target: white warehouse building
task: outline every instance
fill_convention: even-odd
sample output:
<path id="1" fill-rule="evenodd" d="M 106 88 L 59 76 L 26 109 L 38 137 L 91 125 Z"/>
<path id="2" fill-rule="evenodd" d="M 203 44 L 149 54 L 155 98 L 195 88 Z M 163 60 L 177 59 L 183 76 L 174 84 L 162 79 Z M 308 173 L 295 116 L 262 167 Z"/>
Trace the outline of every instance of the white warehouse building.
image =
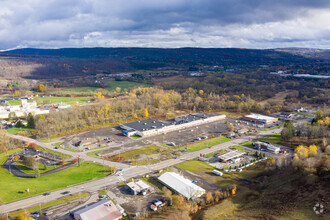
<path id="1" fill-rule="evenodd" d="M 159 181 L 166 186 L 172 190 L 182 195 L 187 199 L 194 199 L 199 197 L 205 194 L 205 190 L 202 188 L 191 182 L 193 181 L 189 180 L 178 174 L 173 172 L 167 172 L 158 177 Z"/>
<path id="2" fill-rule="evenodd" d="M 166 132 L 169 132 L 181 129 L 211 122 L 225 119 L 226 117 L 225 115 L 213 114 L 203 114 L 197 113 L 195 114 L 190 114 L 176 117 L 167 121 L 161 121 L 153 119 L 149 119 L 132 122 L 120 125 L 120 128 L 123 129 L 123 134 L 127 136 L 133 136 L 135 135 L 143 137 L 144 136 L 150 136 Z"/>

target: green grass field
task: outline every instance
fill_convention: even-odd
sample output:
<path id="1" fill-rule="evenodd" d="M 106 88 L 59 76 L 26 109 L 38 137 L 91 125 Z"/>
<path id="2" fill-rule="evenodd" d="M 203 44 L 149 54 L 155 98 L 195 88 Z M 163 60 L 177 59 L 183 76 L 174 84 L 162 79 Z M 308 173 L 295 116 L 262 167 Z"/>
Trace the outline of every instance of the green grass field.
<path id="1" fill-rule="evenodd" d="M 117 81 L 113 79 L 107 79 L 109 80 L 105 80 L 105 84 L 111 88 L 106 88 L 110 91 L 112 91 L 116 89 L 116 87 L 118 87 L 122 89 L 122 90 L 131 88 L 136 87 L 143 86 L 147 86 L 147 84 L 134 82 L 128 81 Z"/>
<path id="2" fill-rule="evenodd" d="M 15 177 L 4 168 L 0 166 L 0 202 L 9 202 L 13 201 L 54 190 L 67 187 L 67 186 L 105 177 L 110 173 L 109 168 L 101 165 L 90 162 L 85 162 L 80 164 L 80 168 L 76 165 L 62 171 L 35 179 L 26 179 Z M 7 159 L 6 152 L 0 153 L 0 165 Z M 20 149 L 9 150 L 8 153 L 9 154 L 19 151 Z M 28 194 L 24 191 L 29 188 L 30 192 Z"/>
<path id="3" fill-rule="evenodd" d="M 242 149 L 244 148 L 240 146 L 233 146 L 228 148 L 233 149 L 234 149 L 245 152 L 251 154 L 255 154 L 253 152 Z"/>
<path id="4" fill-rule="evenodd" d="M 133 165 L 142 165 L 156 163 L 160 161 L 159 159 L 153 159 L 151 158 L 147 160 L 138 160 L 137 156 L 142 155 L 140 154 L 149 155 L 161 154 L 162 157 L 166 159 L 170 159 L 172 157 L 171 150 L 161 147 L 155 145 L 151 145 L 149 146 L 129 151 L 124 152 L 124 153 L 113 155 L 105 159 L 118 162 L 120 161 L 124 161 L 128 162 Z"/>
<path id="5" fill-rule="evenodd" d="M 259 137 L 258 141 L 267 142 L 275 144 L 279 144 L 277 143 L 281 142 L 282 139 L 281 134 L 277 133 L 279 134 L 274 134 L 260 138 Z"/>
<path id="6" fill-rule="evenodd" d="M 15 164 L 15 167 L 24 172 L 24 173 L 31 174 L 35 174 L 33 170 L 27 167 L 23 164 L 20 162 L 19 162 Z M 42 173 L 43 173 L 47 171 L 51 170 L 55 168 L 55 166 L 45 166 L 41 164 L 37 165 L 39 166 L 39 172 Z"/>
<path id="7" fill-rule="evenodd" d="M 266 131 L 275 129 L 279 128 L 283 126 L 283 123 L 282 125 L 274 126 L 276 127 L 267 128 L 259 129 L 262 131 Z"/>
<path id="8" fill-rule="evenodd" d="M 240 144 L 240 145 L 247 147 L 253 148 L 254 146 L 253 142 L 245 142 Z"/>
<path id="9" fill-rule="evenodd" d="M 187 152 L 192 152 L 196 151 L 212 146 L 226 142 L 232 139 L 226 137 L 222 135 L 221 136 L 204 140 L 198 141 L 199 142 L 189 143 L 187 145 Z M 177 150 L 183 151 L 186 149 L 184 148 L 186 147 L 182 146 Z"/>
<path id="10" fill-rule="evenodd" d="M 35 97 L 27 102 L 31 102 L 36 101 L 38 105 L 41 104 L 57 104 L 61 103 L 72 104 L 77 102 L 80 104 L 85 103 L 89 101 L 92 101 L 93 98 L 91 97 L 62 97 L 50 96 L 47 96 L 43 97 Z M 10 105 L 21 105 L 21 100 L 10 100 L 8 101 Z"/>
<path id="11" fill-rule="evenodd" d="M 14 218 L 19 215 L 22 214 L 29 213 L 37 211 L 41 209 L 43 209 L 60 204 L 75 200 L 86 197 L 90 196 L 91 195 L 87 192 L 81 192 L 83 193 L 72 195 L 73 196 L 68 196 L 60 199 L 45 203 L 41 203 L 40 205 L 35 206 L 25 209 L 10 213 L 9 216 L 9 217 Z"/>
<path id="12" fill-rule="evenodd" d="M 204 162 L 197 160 L 190 160 L 176 165 L 175 167 L 176 167 L 182 170 L 194 171 L 203 172 L 212 172 L 215 168 L 212 166 Z"/>
<path id="13" fill-rule="evenodd" d="M 129 81 L 117 81 L 113 79 L 107 79 L 106 81 L 105 79 L 105 83 L 107 87 L 108 88 L 92 87 L 80 87 L 64 88 L 58 89 L 54 91 L 51 91 L 52 94 L 61 94 L 65 95 L 72 94 L 77 94 L 94 95 L 94 94 L 97 89 L 101 89 L 106 90 L 111 92 L 115 90 L 117 86 L 118 87 L 122 89 L 122 90 L 131 88 L 136 87 L 142 86 L 146 86 L 149 84 L 133 82 Z"/>
<path id="14" fill-rule="evenodd" d="M 222 154 L 227 152 L 227 150 L 221 150 L 217 151 L 217 152 L 205 155 L 204 157 L 209 158 L 210 158 L 216 155 L 217 154 Z"/>
<path id="15" fill-rule="evenodd" d="M 21 132 L 35 132 L 36 130 L 37 129 L 33 129 L 25 127 L 21 128 L 18 128 L 14 127 L 16 128 L 11 128 L 6 130 L 8 133 L 13 134 L 17 134 Z"/>

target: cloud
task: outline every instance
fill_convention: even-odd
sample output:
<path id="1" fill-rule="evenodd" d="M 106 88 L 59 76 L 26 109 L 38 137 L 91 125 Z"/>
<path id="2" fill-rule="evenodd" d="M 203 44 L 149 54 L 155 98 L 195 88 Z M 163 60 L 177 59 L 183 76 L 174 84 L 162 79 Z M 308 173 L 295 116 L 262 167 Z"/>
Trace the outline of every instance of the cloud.
<path id="1" fill-rule="evenodd" d="M 46 48 L 69 47 L 92 47 L 96 46 L 115 47 L 123 46 L 160 47 L 237 47 L 260 48 L 285 47 L 310 47 L 329 48 L 330 30 L 330 1 L 326 0 L 275 0 L 161 0 L 69 0 L 50 0 L 46 1 L 38 0 L 0 0 L 0 49 L 5 49 L 19 47 L 37 47 Z"/>

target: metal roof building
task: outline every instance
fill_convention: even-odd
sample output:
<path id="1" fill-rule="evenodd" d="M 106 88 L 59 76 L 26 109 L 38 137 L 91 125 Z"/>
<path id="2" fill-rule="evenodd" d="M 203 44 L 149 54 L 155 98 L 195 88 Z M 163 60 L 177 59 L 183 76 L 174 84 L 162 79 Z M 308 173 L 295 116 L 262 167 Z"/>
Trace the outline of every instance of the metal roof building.
<path id="1" fill-rule="evenodd" d="M 166 172 L 159 177 L 158 180 L 165 185 L 176 192 L 182 195 L 186 198 L 189 199 L 193 199 L 201 196 L 205 194 L 205 190 L 202 188 L 198 186 L 191 181 L 176 173 L 172 172 Z"/>
<path id="2" fill-rule="evenodd" d="M 220 160 L 225 162 L 230 160 L 233 159 L 240 157 L 245 154 L 247 154 L 247 153 L 242 151 L 236 150 L 232 151 L 230 151 L 221 155 L 218 156 L 218 157 Z"/>
<path id="3" fill-rule="evenodd" d="M 268 124 L 273 123 L 279 120 L 278 119 L 278 118 L 268 116 L 259 114 L 251 113 L 251 114 L 244 116 L 243 119 L 257 123 Z"/>
<path id="4" fill-rule="evenodd" d="M 77 220 L 117 220 L 121 219 L 122 215 L 121 213 L 115 204 L 110 200 L 101 200 L 101 201 L 81 209 L 75 212 L 74 213 L 74 218 Z"/>

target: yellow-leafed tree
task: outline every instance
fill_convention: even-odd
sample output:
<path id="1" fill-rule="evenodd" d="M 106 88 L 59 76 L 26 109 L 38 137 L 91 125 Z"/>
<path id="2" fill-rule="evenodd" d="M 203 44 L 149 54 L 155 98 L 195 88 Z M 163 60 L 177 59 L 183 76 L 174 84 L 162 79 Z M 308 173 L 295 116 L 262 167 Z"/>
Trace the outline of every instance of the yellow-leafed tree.
<path id="1" fill-rule="evenodd" d="M 41 84 L 39 84 L 38 89 L 40 92 L 45 92 L 47 89 L 45 85 Z"/>
<path id="2" fill-rule="evenodd" d="M 145 118 L 149 117 L 149 114 L 148 109 L 144 109 L 144 116 Z"/>
<path id="3" fill-rule="evenodd" d="M 296 148 L 295 149 L 295 153 L 297 154 L 298 158 L 303 159 L 308 157 L 308 154 L 309 152 L 307 148 L 301 145 L 300 145 Z"/>
<path id="4" fill-rule="evenodd" d="M 101 92 L 96 92 L 95 95 L 97 98 L 104 98 L 104 97 Z"/>
<path id="5" fill-rule="evenodd" d="M 317 146 L 315 145 L 310 145 L 308 149 L 309 156 L 313 156 L 317 154 Z"/>

